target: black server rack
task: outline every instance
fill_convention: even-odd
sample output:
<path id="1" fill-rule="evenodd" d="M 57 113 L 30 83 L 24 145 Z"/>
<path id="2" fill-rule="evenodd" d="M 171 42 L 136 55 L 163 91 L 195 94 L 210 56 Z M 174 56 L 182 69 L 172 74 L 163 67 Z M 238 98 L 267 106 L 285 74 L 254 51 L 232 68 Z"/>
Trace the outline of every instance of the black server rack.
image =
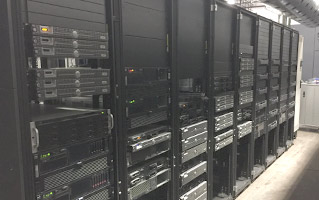
<path id="1" fill-rule="evenodd" d="M 259 16 L 257 24 L 258 31 L 257 32 L 257 53 L 256 51 L 257 60 L 255 77 L 256 81 L 255 93 L 256 105 L 254 109 L 255 115 L 254 124 L 255 122 L 254 131 L 254 148 L 252 156 L 252 165 L 253 167 L 252 178 L 255 179 L 265 170 L 265 164 L 266 156 L 265 152 L 266 148 L 267 130 L 267 122 L 269 109 L 268 101 L 270 94 L 271 90 L 269 88 L 269 81 L 272 76 L 269 72 L 270 59 L 270 41 L 271 21 L 260 17 Z"/>
<path id="2" fill-rule="evenodd" d="M 119 106 L 119 143 L 118 154 L 119 178 L 117 183 L 119 198 L 121 200 L 150 199 L 169 199 L 171 191 L 171 148 L 172 129 L 171 124 L 171 68 L 169 60 L 169 14 L 169 2 L 165 0 L 140 1 L 138 0 L 131 1 L 127 0 L 113 2 L 114 28 L 116 63 L 115 65 L 118 71 L 118 75 L 117 86 Z"/>
<path id="3" fill-rule="evenodd" d="M 113 144 L 116 139 L 113 134 L 114 120 L 112 113 L 114 109 L 114 101 L 112 88 L 113 84 L 113 69 L 110 53 L 111 48 L 109 36 L 110 14 L 106 12 L 106 1 L 91 2 L 63 1 L 37 1 L 27 0 L 25 4 L 24 38 L 26 49 L 26 84 L 28 89 L 30 124 L 30 136 L 31 144 L 26 151 L 32 155 L 32 185 L 34 195 L 31 199 L 50 199 L 54 200 L 63 199 L 69 200 L 78 199 L 114 199 L 114 158 L 115 153 Z"/>
<path id="4" fill-rule="evenodd" d="M 213 192 L 212 196 L 214 200 L 223 199 L 232 199 L 233 191 L 234 168 L 233 153 L 237 143 L 235 144 L 237 131 L 236 131 L 235 100 L 236 96 L 235 81 L 236 50 L 237 16 L 237 9 L 225 3 L 217 1 L 213 8 L 214 26 L 213 36 L 214 35 L 213 59 L 212 68 L 212 86 L 211 90 L 213 91 L 213 105 L 214 115 L 212 121 L 212 125 L 214 140 L 213 171 Z"/>
<path id="5" fill-rule="evenodd" d="M 281 35 L 281 25 L 272 22 L 271 28 L 270 47 L 271 51 L 270 56 L 270 64 L 268 69 L 270 76 L 268 85 L 270 91 L 268 101 L 268 116 L 267 123 L 266 146 L 266 167 L 270 166 L 277 158 L 277 152 L 279 128 L 279 121 L 278 117 L 279 113 L 280 79 L 280 67 L 281 59 L 280 55 L 281 49 L 281 43 L 282 39 Z"/>
<path id="6" fill-rule="evenodd" d="M 177 33 L 176 48 L 176 57 L 177 61 L 176 70 L 172 75 L 173 79 L 177 81 L 177 91 L 173 94 L 177 96 L 177 105 L 173 105 L 177 110 L 178 123 L 173 124 L 175 131 L 173 135 L 174 147 L 174 167 L 173 184 L 177 191 L 171 199 L 189 200 L 202 200 L 209 199 L 208 194 L 210 190 L 209 183 L 208 174 L 211 173 L 209 166 L 209 152 L 211 144 L 212 131 L 209 127 L 209 118 L 210 112 L 208 108 L 209 104 L 208 97 L 208 85 L 207 80 L 209 80 L 208 65 L 208 51 L 207 47 L 209 30 L 208 25 L 209 4 L 204 0 L 197 1 L 187 0 L 179 0 L 176 7 L 177 19 L 175 23 Z"/>
<path id="7" fill-rule="evenodd" d="M 277 138 L 278 139 L 278 143 L 277 156 L 280 156 L 286 150 L 287 144 L 286 145 L 287 139 L 287 132 L 288 134 L 287 125 L 287 113 L 288 105 L 287 107 L 288 97 L 289 66 L 290 50 L 290 44 L 291 38 L 290 33 L 290 29 L 283 27 L 282 30 L 281 52 L 280 78 L 279 100 L 279 127 L 278 131 L 279 131 Z"/>
<path id="8" fill-rule="evenodd" d="M 234 164 L 234 195 L 237 196 L 251 183 L 251 174 L 252 170 L 251 161 L 251 156 L 254 139 L 253 128 L 254 124 L 253 120 L 255 115 L 253 107 L 264 102 L 256 102 L 254 95 L 254 89 L 257 85 L 254 74 L 255 74 L 256 54 L 256 29 L 257 15 L 241 9 L 238 9 L 237 18 L 238 22 L 237 43 L 237 57 L 236 55 L 237 62 L 235 66 L 235 89 L 236 93 L 235 104 L 235 111 L 234 113 L 237 132 L 235 139 L 236 147 L 233 155 Z"/>
<path id="9" fill-rule="evenodd" d="M 20 16 L 20 1 L 0 1 L 0 7 L 1 35 L 0 39 L 1 45 L 0 51 L 1 65 L 2 72 L 0 76 L 0 107 L 2 111 L 0 117 L 0 128 L 1 132 L 0 139 L 1 147 L 0 156 L 2 161 L 0 167 L 1 174 L 0 179 L 1 188 L 0 193 L 1 199 L 34 199 L 34 192 L 32 182 L 33 178 L 32 173 L 32 155 L 23 149 L 30 148 L 31 143 L 30 138 L 29 117 L 27 113 L 29 109 L 28 105 L 27 94 L 26 76 L 25 75 L 26 71 L 25 64 L 26 60 L 24 55 L 23 26 L 22 20 Z"/>
<path id="10" fill-rule="evenodd" d="M 291 46 L 290 51 L 289 72 L 289 78 L 288 82 L 289 86 L 288 93 L 288 107 L 287 116 L 288 124 L 287 147 L 290 147 L 293 143 L 293 141 L 296 135 L 295 130 L 294 132 L 295 127 L 294 126 L 295 106 L 296 86 L 297 88 L 296 79 L 297 81 L 296 75 L 297 77 L 297 67 L 298 53 L 299 37 L 299 33 L 294 31 L 291 31 Z"/>

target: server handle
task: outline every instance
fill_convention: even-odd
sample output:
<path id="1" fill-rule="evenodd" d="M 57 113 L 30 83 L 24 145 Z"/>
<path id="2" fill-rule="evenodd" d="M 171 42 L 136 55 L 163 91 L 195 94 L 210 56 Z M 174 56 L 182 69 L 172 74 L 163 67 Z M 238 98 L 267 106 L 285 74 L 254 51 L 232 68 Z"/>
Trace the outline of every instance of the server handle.
<path id="1" fill-rule="evenodd" d="M 38 149 L 40 140 L 39 137 L 39 133 L 38 129 L 34 127 L 33 130 L 35 134 L 36 144 L 35 142 L 36 148 L 37 149 Z"/>
<path id="2" fill-rule="evenodd" d="M 110 117 L 110 122 L 111 126 L 110 124 L 110 129 L 111 131 L 114 127 L 114 118 L 113 114 L 110 113 L 109 115 Z"/>

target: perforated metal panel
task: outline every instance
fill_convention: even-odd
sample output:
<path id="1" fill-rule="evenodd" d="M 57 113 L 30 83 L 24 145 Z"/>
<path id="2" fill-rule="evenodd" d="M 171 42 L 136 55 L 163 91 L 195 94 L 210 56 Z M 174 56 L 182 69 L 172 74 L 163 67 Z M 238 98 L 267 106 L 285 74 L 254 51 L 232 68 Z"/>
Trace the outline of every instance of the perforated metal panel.
<path id="1" fill-rule="evenodd" d="M 261 59 L 268 59 L 269 41 L 269 35 L 270 29 L 269 24 L 270 26 L 269 22 L 268 22 L 261 20 L 259 22 L 259 33 L 258 50 L 258 58 Z"/>
<path id="2" fill-rule="evenodd" d="M 70 169 L 51 176 L 44 178 L 44 189 L 47 190 L 66 184 L 78 179 L 82 178 L 86 176 L 104 169 L 107 167 L 107 159 L 105 158 L 101 158 L 101 159 L 93 161 L 89 163 L 84 164 L 80 169 Z"/>
<path id="3" fill-rule="evenodd" d="M 107 189 L 105 190 L 104 190 L 85 199 L 86 200 L 108 200 L 109 198 L 109 194 Z"/>
<path id="4" fill-rule="evenodd" d="M 163 111 L 161 112 L 155 113 L 147 115 L 148 114 L 146 114 L 142 116 L 136 117 L 131 119 L 131 124 L 130 128 L 135 128 L 158 122 L 167 120 L 168 116 L 167 115 L 167 111 Z"/>

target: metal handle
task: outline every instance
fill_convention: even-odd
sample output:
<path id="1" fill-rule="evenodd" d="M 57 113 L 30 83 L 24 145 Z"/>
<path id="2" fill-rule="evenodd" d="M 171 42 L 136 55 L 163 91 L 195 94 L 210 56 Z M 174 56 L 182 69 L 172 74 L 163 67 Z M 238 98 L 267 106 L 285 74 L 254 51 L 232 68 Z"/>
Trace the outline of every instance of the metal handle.
<path id="1" fill-rule="evenodd" d="M 110 125 L 111 123 L 110 129 L 111 131 L 114 127 L 114 118 L 113 114 L 109 113 L 110 119 Z"/>
<path id="2" fill-rule="evenodd" d="M 33 128 L 34 134 L 35 132 L 36 144 L 36 148 L 40 147 L 39 146 L 39 141 L 40 143 L 39 138 L 39 132 L 37 128 Z"/>

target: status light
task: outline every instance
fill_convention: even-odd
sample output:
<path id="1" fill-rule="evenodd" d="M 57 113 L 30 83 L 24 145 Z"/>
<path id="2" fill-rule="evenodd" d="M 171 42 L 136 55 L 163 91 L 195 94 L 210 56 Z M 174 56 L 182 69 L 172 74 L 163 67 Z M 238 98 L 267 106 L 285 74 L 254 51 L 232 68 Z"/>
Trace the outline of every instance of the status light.
<path id="1" fill-rule="evenodd" d="M 42 159 L 47 158 L 51 156 L 51 153 L 46 153 L 48 154 L 42 154 L 41 157 Z"/>
<path id="2" fill-rule="evenodd" d="M 49 197 L 53 196 L 53 192 L 49 192 L 51 193 L 44 194 L 43 197 L 44 199 L 51 198 Z"/>
<path id="3" fill-rule="evenodd" d="M 134 69 L 130 69 L 129 72 L 131 73 L 135 71 Z"/>
<path id="4" fill-rule="evenodd" d="M 44 32 L 48 32 L 48 28 L 44 27 L 43 27 L 40 29 Z"/>
<path id="5" fill-rule="evenodd" d="M 136 102 L 134 101 L 136 100 L 132 100 L 128 102 L 131 104 Z"/>

